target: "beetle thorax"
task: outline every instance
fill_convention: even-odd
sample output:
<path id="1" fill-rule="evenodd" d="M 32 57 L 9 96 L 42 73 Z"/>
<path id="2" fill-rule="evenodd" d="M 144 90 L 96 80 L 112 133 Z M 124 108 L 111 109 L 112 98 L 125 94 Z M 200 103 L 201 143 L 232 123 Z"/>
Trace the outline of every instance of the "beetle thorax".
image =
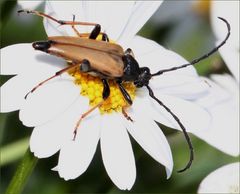
<path id="1" fill-rule="evenodd" d="M 135 83 L 133 84 L 137 87 L 142 87 L 148 85 L 149 81 L 150 80 L 152 76 L 151 77 L 150 69 L 147 67 L 142 67 L 140 68 L 138 63 L 134 58 L 134 57 L 129 54 L 125 54 L 122 58 L 124 63 L 124 73 L 122 77 L 122 80 L 125 81 L 130 81 Z"/>

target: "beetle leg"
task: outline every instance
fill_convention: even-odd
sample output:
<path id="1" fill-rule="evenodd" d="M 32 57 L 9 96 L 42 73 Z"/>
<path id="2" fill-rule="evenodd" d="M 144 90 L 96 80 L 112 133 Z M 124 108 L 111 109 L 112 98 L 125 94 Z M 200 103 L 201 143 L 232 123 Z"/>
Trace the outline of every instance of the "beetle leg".
<path id="1" fill-rule="evenodd" d="M 32 93 L 38 88 L 45 83 L 58 76 L 65 72 L 66 72 L 71 69 L 76 67 L 80 65 L 78 64 L 72 64 L 72 65 L 61 70 L 55 73 L 56 74 L 52 76 L 41 82 L 37 85 L 30 91 L 26 94 L 24 98 L 26 99 L 29 94 Z"/>
<path id="2" fill-rule="evenodd" d="M 75 22 L 75 15 L 73 15 L 73 24 L 71 26 L 74 31 L 77 35 L 77 36 L 82 37 L 88 37 L 90 39 L 96 39 L 97 37 L 101 32 L 101 26 L 98 24 L 96 24 L 94 28 L 90 34 L 88 33 L 79 33 L 79 32 L 75 27 L 76 24 L 74 24 Z"/>
<path id="3" fill-rule="evenodd" d="M 71 25 L 72 28 L 78 37 L 82 37 L 82 34 L 78 32 L 78 31 L 75 27 L 75 25 Z M 73 22 L 75 22 L 75 15 L 73 15 Z"/>
<path id="4" fill-rule="evenodd" d="M 94 28 L 91 32 L 89 36 L 89 39 L 96 39 L 100 33 L 101 31 L 101 26 L 98 24 L 96 24 Z"/>
<path id="5" fill-rule="evenodd" d="M 101 106 L 103 104 L 104 100 L 102 101 L 101 102 L 94 106 L 86 112 L 82 114 L 80 118 L 77 122 L 75 127 L 74 130 L 73 135 L 74 133 L 73 140 L 75 140 L 77 133 L 78 127 L 79 129 L 80 124 L 83 119 L 97 108 Z"/>
<path id="6" fill-rule="evenodd" d="M 105 101 L 109 96 L 110 94 L 110 90 L 109 85 L 106 79 L 102 79 L 103 87 L 102 97 Z"/>
<path id="7" fill-rule="evenodd" d="M 125 106 L 123 107 L 122 108 L 122 113 L 126 119 L 132 122 L 133 122 L 132 118 L 127 114 L 126 109 L 128 107 Z"/>
<path id="8" fill-rule="evenodd" d="M 87 22 L 69 21 L 59 20 L 53 17 L 42 12 L 37 11 L 33 10 L 20 10 L 19 9 L 18 14 L 20 13 L 24 13 L 36 15 L 41 17 L 50 19 L 51 20 L 56 22 L 61 25 L 80 25 L 91 26 L 95 26 L 98 24 L 96 23 Z"/>
<path id="9" fill-rule="evenodd" d="M 109 39 L 107 34 L 106 33 L 102 33 L 102 41 L 109 42 Z"/>
<path id="10" fill-rule="evenodd" d="M 130 96 L 123 86 L 121 82 L 119 81 L 115 82 L 118 84 L 119 88 L 125 99 L 128 103 L 130 105 L 132 105 L 132 101 Z"/>
<path id="11" fill-rule="evenodd" d="M 101 26 L 99 24 L 90 22 L 83 22 L 75 21 L 75 15 L 73 15 L 73 21 L 71 21 L 59 20 L 53 17 L 42 12 L 37 11 L 33 10 L 19 10 L 18 13 L 24 13 L 36 15 L 45 18 L 47 18 L 61 25 L 71 25 L 74 31 L 77 35 L 77 36 L 82 37 L 89 37 L 91 39 L 96 39 L 99 34 L 104 34 L 100 32 L 101 30 Z M 91 26 L 95 26 L 91 33 L 79 33 L 78 31 L 75 27 L 75 25 Z"/>
<path id="12" fill-rule="evenodd" d="M 100 107 L 109 96 L 110 94 L 110 90 L 109 85 L 106 79 L 102 79 L 103 87 L 103 92 L 102 94 L 103 100 L 99 103 L 88 110 L 87 112 L 83 113 L 77 122 L 75 127 L 74 130 L 73 134 L 74 134 L 73 140 L 75 140 L 77 133 L 77 131 L 79 127 L 82 120 L 97 108 Z"/>

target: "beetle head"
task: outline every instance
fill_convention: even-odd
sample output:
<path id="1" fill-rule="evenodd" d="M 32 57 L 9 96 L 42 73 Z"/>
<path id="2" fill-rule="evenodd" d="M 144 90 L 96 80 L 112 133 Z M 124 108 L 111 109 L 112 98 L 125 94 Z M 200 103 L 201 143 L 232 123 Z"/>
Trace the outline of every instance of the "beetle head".
<path id="1" fill-rule="evenodd" d="M 39 50 L 44 52 L 48 52 L 48 49 L 52 46 L 50 45 L 54 42 L 52 41 L 37 41 L 36 43 L 35 41 L 32 45 L 34 49 Z"/>
<path id="2" fill-rule="evenodd" d="M 134 81 L 135 86 L 139 88 L 145 86 L 149 84 L 149 80 L 150 80 L 152 76 L 150 72 L 150 69 L 147 67 L 144 67 L 140 68 L 140 73 L 137 79 L 137 80 Z"/>

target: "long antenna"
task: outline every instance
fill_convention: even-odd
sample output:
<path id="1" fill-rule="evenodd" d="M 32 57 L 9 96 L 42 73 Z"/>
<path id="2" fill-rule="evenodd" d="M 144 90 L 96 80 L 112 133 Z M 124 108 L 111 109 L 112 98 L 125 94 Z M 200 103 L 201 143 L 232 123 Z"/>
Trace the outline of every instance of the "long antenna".
<path id="1" fill-rule="evenodd" d="M 190 152 L 190 156 L 189 160 L 187 164 L 183 169 L 177 171 L 179 172 L 183 172 L 189 168 L 190 168 L 191 165 L 194 158 L 194 153 L 193 148 L 190 137 L 189 136 L 187 132 L 185 127 L 184 126 L 181 122 L 179 118 L 162 102 L 155 96 L 151 88 L 147 85 L 146 86 L 149 92 L 150 97 L 151 97 L 156 101 L 168 112 L 169 112 L 179 125 L 180 126 L 182 130 L 188 145 Z"/>
<path id="2" fill-rule="evenodd" d="M 218 49 L 224 45 L 228 39 L 230 35 L 231 28 L 230 25 L 227 20 L 221 17 L 217 17 L 221 20 L 226 24 L 228 31 L 228 32 L 225 38 L 218 46 L 214 48 L 206 54 L 196 59 L 195 59 L 192 61 L 190 63 L 179 66 L 161 70 L 151 75 L 153 76 L 157 76 L 163 74 L 163 73 L 173 71 L 179 69 L 184 68 L 188 66 L 191 66 L 207 58 L 211 55 L 215 53 L 215 52 L 219 50 Z"/>

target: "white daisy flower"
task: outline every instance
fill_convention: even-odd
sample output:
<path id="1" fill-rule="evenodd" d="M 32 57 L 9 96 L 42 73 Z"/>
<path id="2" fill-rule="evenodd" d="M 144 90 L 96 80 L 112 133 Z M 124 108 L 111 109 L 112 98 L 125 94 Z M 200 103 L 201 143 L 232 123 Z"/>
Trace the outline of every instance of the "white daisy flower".
<path id="1" fill-rule="evenodd" d="M 211 85 L 211 89 L 209 93 L 203 98 L 197 101 L 199 104 L 207 109 L 212 116 L 212 120 L 209 129 L 204 131 L 195 131 L 193 134 L 205 141 L 211 145 L 227 154 L 234 156 L 239 156 L 239 89 L 235 79 L 228 74 L 218 75 L 211 75 L 211 80 L 207 78 L 207 82 Z"/>
<path id="2" fill-rule="evenodd" d="M 200 185 L 198 189 L 198 193 L 230 193 L 239 193 L 240 191 L 239 182 L 239 168 L 240 163 L 238 162 L 230 164 L 221 167 L 214 171 L 206 177 L 203 180 Z"/>
<path id="3" fill-rule="evenodd" d="M 224 37 L 225 29 L 223 29 L 221 25 L 215 21 L 215 18 L 220 15 L 228 20 L 230 24 L 232 29 L 231 32 L 232 32 L 228 42 L 225 46 L 219 49 L 219 51 L 223 59 L 231 72 L 238 83 L 239 85 L 239 54 L 240 50 L 239 43 L 239 9 L 240 5 L 239 1 L 212 1 L 211 6 L 211 22 L 213 30 L 218 40 L 220 40 Z"/>
<path id="4" fill-rule="evenodd" d="M 231 25 L 231 35 L 228 42 L 223 47 L 219 49 L 222 57 L 234 77 L 226 74 L 224 75 L 212 75 L 211 77 L 214 83 L 209 80 L 207 81 L 211 84 L 212 88 L 211 92 L 199 101 L 200 104 L 206 107 L 212 116 L 212 122 L 211 126 L 208 131 L 198 131 L 194 134 L 196 135 L 210 144 L 224 152 L 233 156 L 239 156 L 239 16 L 239 1 L 212 1 L 211 6 L 211 18 L 213 30 L 218 40 L 224 37 L 224 35 L 226 32 L 218 22 L 216 22 L 215 18 L 220 15 L 228 20 Z"/>
<path id="5" fill-rule="evenodd" d="M 134 103 L 126 108 L 126 113 L 133 121 L 127 119 L 121 111 L 127 104 L 115 82 L 110 82 L 110 95 L 104 103 L 81 121 L 80 127 L 77 125 L 80 117 L 88 110 L 101 101 L 103 86 L 98 78 L 75 71 L 66 72 L 50 80 L 39 87 L 25 99 L 27 93 L 38 84 L 52 76 L 63 68 L 69 67 L 64 59 L 33 50 L 32 44 L 17 44 L 1 49 L 1 75 L 16 75 L 1 87 L 1 112 L 7 112 L 20 110 L 19 116 L 24 125 L 34 128 L 30 141 L 30 149 L 37 158 L 48 158 L 59 151 L 59 159 L 56 169 L 60 176 L 67 180 L 76 178 L 86 171 L 94 155 L 99 140 L 104 165 L 111 180 L 121 189 L 132 189 L 136 176 L 136 170 L 133 152 L 128 133 L 142 146 L 147 153 L 166 168 L 167 178 L 171 175 L 173 167 L 172 154 L 166 138 L 155 121 L 180 130 L 180 122 L 191 132 L 207 129 L 211 118 L 209 114 L 193 101 L 207 93 L 209 87 L 197 74 L 192 66 L 167 73 L 150 80 L 149 86 L 153 89 L 155 96 L 163 102 L 171 110 L 167 110 L 151 97 L 147 88 L 136 88 L 131 82 L 124 85 Z M 102 31 L 108 35 L 111 41 L 120 44 L 124 49 L 131 48 L 134 52 L 136 59 L 141 67 L 147 67 L 154 73 L 162 69 L 167 69 L 188 63 L 187 61 L 175 53 L 164 48 L 152 41 L 136 35 L 140 29 L 162 2 L 161 1 L 147 2 L 133 1 L 117 2 L 69 1 L 68 3 L 62 2 L 48 1 L 44 12 L 56 18 L 72 21 L 73 13 L 76 21 L 96 22 L 102 25 Z M 71 26 L 60 26 L 55 22 L 45 18 L 44 23 L 47 36 L 55 36 L 59 35 L 76 36 Z M 79 32 L 90 32 L 92 28 L 79 26 Z M 181 120 L 177 122 L 170 113 L 170 111 Z M 78 131 L 74 137 L 75 127 L 78 126 Z M 13 58 L 11 53 L 15 54 Z"/>
<path id="6" fill-rule="evenodd" d="M 205 141 L 209 144 L 229 155 L 235 156 L 239 156 L 239 86 L 236 80 L 239 80 L 239 12 L 239 1 L 210 1 L 200 0 L 198 1 L 190 1 L 180 2 L 169 1 L 165 2 L 165 9 L 159 9 L 150 20 L 159 26 L 170 22 L 184 20 L 185 22 L 186 15 L 193 11 L 198 13 L 205 14 L 210 13 L 213 30 L 215 33 L 217 40 L 222 40 L 226 35 L 226 30 L 223 24 L 216 19 L 219 16 L 227 19 L 231 25 L 231 36 L 225 45 L 219 49 L 222 57 L 234 77 L 226 74 L 222 75 L 214 75 L 210 76 L 211 79 L 204 78 L 211 87 L 208 94 L 201 98 L 198 102 L 201 106 L 205 107 L 210 114 L 212 118 L 210 126 L 208 130 L 194 131 L 193 134 Z M 168 10 L 173 10 L 173 14 Z M 175 17 L 172 17 L 174 13 Z M 160 15 L 162 17 L 158 19 Z"/>

